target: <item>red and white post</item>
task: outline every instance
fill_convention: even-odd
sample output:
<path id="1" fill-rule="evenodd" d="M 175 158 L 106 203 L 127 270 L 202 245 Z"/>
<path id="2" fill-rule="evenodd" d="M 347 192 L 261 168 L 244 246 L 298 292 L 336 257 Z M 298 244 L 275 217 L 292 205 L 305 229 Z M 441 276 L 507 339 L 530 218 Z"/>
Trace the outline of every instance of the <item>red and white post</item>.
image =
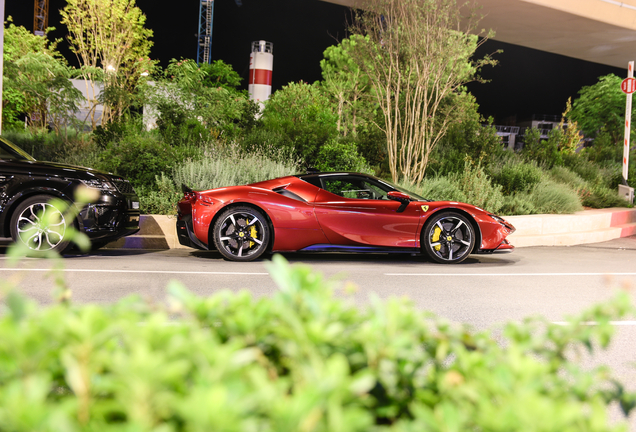
<path id="1" fill-rule="evenodd" d="M 256 101 L 262 108 L 264 102 L 268 99 L 271 94 L 272 84 L 273 58 L 273 44 L 263 40 L 252 42 L 252 48 L 250 56 L 249 76 L 248 89 L 250 99 Z"/>
<path id="2" fill-rule="evenodd" d="M 632 95 L 635 90 L 636 92 L 636 81 L 634 78 L 634 61 L 628 62 L 628 76 L 621 84 L 621 89 L 626 95 L 626 108 L 625 121 L 624 146 L 622 172 L 622 185 L 619 185 L 619 195 L 624 196 L 628 202 L 633 203 L 634 199 L 634 189 L 628 186 L 627 182 L 628 176 L 629 155 L 630 145 L 631 122 L 632 102 Z"/>
<path id="3" fill-rule="evenodd" d="M 628 178 L 628 167 L 629 157 L 630 141 L 631 123 L 632 101 L 633 86 L 634 66 L 634 60 L 628 63 L 628 74 L 629 84 L 632 84 L 626 93 L 627 93 L 626 103 L 625 128 L 625 135 L 623 159 L 623 166 L 622 174 L 625 185 Z"/>

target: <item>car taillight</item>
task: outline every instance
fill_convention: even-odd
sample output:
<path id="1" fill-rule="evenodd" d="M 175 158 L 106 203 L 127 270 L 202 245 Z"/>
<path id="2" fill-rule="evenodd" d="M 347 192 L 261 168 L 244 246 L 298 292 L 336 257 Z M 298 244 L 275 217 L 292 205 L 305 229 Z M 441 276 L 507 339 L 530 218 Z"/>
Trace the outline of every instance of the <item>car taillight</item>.
<path id="1" fill-rule="evenodd" d="M 198 193 L 196 195 L 196 199 L 208 204 L 214 204 L 214 200 L 208 196 Z"/>

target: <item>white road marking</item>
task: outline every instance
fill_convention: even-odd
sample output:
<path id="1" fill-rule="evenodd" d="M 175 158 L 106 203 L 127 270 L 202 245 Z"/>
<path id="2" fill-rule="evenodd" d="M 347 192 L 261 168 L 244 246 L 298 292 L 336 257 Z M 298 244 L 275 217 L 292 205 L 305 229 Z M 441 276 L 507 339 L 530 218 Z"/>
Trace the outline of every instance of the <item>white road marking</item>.
<path id="1" fill-rule="evenodd" d="M 608 323 L 611 325 L 618 326 L 636 326 L 636 321 L 609 321 Z M 552 324 L 563 326 L 573 325 L 572 324 L 572 323 L 560 321 L 554 321 L 556 322 L 552 322 Z M 598 322 L 592 321 L 590 322 L 584 322 L 579 324 L 584 325 L 590 325 L 588 326 L 598 325 Z"/>
<path id="2" fill-rule="evenodd" d="M 415 276 L 438 277 L 499 277 L 506 276 L 504 277 L 517 276 L 542 276 L 546 277 L 559 276 L 636 276 L 636 272 L 613 273 L 603 272 L 597 273 L 384 273 L 385 276 Z"/>
<path id="3" fill-rule="evenodd" d="M 181 274 L 185 275 L 189 274 L 204 275 L 269 275 L 269 273 L 263 272 L 217 272 L 195 271 L 169 271 L 147 270 L 116 270 L 94 269 L 59 269 L 64 272 L 83 272 L 106 273 L 121 273 L 154 274 Z M 37 268 L 33 269 L 29 268 L 0 268 L 0 271 L 9 272 L 7 271 L 16 272 L 20 271 L 49 272 L 54 270 L 52 269 L 45 269 Z"/>

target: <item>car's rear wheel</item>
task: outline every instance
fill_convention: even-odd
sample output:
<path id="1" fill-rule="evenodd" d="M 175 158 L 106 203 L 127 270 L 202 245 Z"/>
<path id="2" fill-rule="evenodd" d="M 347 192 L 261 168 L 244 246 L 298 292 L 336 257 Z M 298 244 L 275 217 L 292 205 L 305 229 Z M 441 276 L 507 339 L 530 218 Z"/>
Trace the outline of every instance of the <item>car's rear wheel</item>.
<path id="1" fill-rule="evenodd" d="M 433 260 L 439 263 L 459 263 L 465 260 L 469 256 L 473 249 L 475 242 L 475 231 L 470 221 L 465 216 L 456 212 L 449 211 L 432 215 L 425 225 L 422 235 L 422 247 L 425 253 Z"/>
<path id="2" fill-rule="evenodd" d="M 267 249 L 270 237 L 270 230 L 265 216 L 259 211 L 250 207 L 233 207 L 223 212 L 217 220 L 214 226 L 213 231 L 214 243 L 217 249 L 226 259 L 236 261 L 250 261 L 259 258 Z"/>
<path id="3" fill-rule="evenodd" d="M 61 211 L 50 203 L 53 197 L 45 195 L 39 195 L 29 198 L 18 205 L 11 218 L 10 232 L 14 242 L 26 245 L 30 250 L 43 252 L 54 251 L 61 253 L 68 248 L 67 234 L 71 221 L 67 220 Z"/>

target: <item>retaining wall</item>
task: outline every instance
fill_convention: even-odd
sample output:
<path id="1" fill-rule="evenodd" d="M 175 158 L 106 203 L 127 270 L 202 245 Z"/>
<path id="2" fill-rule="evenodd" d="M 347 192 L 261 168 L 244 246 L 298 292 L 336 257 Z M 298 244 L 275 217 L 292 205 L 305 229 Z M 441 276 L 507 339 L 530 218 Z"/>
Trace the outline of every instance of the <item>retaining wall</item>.
<path id="1" fill-rule="evenodd" d="M 505 216 L 518 230 L 508 238 L 515 247 L 539 246 L 560 246 L 602 242 L 622 237 L 636 235 L 636 209 L 618 208 L 587 210 L 567 215 L 549 215 Z M 126 248 L 159 249 L 187 248 L 179 244 L 176 232 L 176 216 L 142 215 L 140 222 L 141 229 L 137 234 L 123 238 L 106 246 L 108 248 Z"/>

